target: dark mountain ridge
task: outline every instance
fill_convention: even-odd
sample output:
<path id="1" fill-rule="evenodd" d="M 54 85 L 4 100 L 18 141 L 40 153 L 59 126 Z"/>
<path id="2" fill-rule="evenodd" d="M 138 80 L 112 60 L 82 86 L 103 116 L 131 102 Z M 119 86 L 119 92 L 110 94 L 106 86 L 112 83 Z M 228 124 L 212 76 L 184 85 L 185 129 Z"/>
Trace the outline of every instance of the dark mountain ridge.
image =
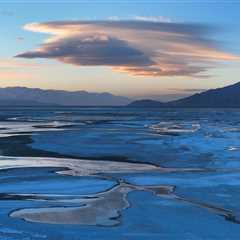
<path id="1" fill-rule="evenodd" d="M 164 104 L 158 101 L 156 101 L 149 99 L 145 99 L 141 100 L 137 100 L 127 105 L 130 107 L 163 107 L 164 105 Z"/>
<path id="2" fill-rule="evenodd" d="M 229 86 L 215 89 L 211 89 L 200 93 L 194 94 L 194 95 L 177 100 L 168 102 L 166 103 L 162 103 L 158 101 L 150 100 L 146 100 L 149 101 L 144 100 L 140 100 L 132 102 L 127 106 L 132 107 L 179 107 L 202 108 L 235 108 L 240 107 L 240 82 L 237 83 Z"/>
<path id="3" fill-rule="evenodd" d="M 107 93 L 91 93 L 84 91 L 75 91 L 73 92 L 61 90 L 45 90 L 37 88 L 15 87 L 0 88 L 0 106 L 48 106 L 46 105 L 55 106 L 125 106 L 132 107 L 163 108 L 178 107 L 201 108 L 236 108 L 240 107 L 240 82 L 229 86 L 215 89 L 212 89 L 177 100 L 164 103 L 149 99 L 138 100 L 131 102 L 131 100 L 125 97 L 117 96 Z"/>
<path id="4" fill-rule="evenodd" d="M 49 105 L 72 106 L 117 106 L 126 105 L 132 101 L 126 97 L 112 95 L 112 94 L 104 92 L 105 93 L 91 93 L 84 91 L 76 91 L 52 90 L 45 90 L 37 88 L 15 87 L 8 87 L 6 88 L 0 88 L 0 99 L 1 105 L 7 105 L 9 101 L 13 105 L 24 105 L 24 103 L 28 105 Z"/>

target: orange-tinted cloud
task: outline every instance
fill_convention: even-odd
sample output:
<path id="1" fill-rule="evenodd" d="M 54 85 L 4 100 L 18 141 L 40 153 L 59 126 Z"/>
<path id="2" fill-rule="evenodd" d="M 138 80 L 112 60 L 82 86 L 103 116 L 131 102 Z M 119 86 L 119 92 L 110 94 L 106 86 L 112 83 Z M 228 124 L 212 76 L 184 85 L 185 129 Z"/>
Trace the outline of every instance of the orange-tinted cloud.
<path id="1" fill-rule="evenodd" d="M 0 58 L 0 81 L 13 80 L 21 80 L 34 79 L 35 77 L 33 74 L 28 71 L 26 71 L 26 69 L 29 70 L 29 68 L 37 68 L 41 65 L 37 64 L 35 64 L 31 62 L 25 60 L 8 59 L 10 58 L 6 59 L 2 58 L 1 60 Z"/>
<path id="2" fill-rule="evenodd" d="M 7 80 L 20 80 L 33 79 L 34 76 L 31 74 L 22 72 L 10 71 L 6 71 L 4 72 L 0 72 L 0 81 L 2 80 L 6 81 Z"/>
<path id="3" fill-rule="evenodd" d="M 211 29 L 205 26 L 189 24 L 153 21 L 149 21 L 141 20 L 119 21 L 65 21 L 27 24 L 24 29 L 35 32 L 45 33 L 50 35 L 40 47 L 34 50 L 17 55 L 17 57 L 28 58 L 43 58 L 56 59 L 64 63 L 82 66 L 111 66 L 114 70 L 140 76 L 204 76 L 204 72 L 213 67 L 220 61 L 239 61 L 240 57 L 220 50 L 215 46 L 217 45 L 213 40 L 209 40 L 207 37 Z"/>
<path id="4" fill-rule="evenodd" d="M 40 66 L 39 64 L 35 64 L 31 62 L 27 61 L 29 62 L 26 61 L 13 59 L 8 59 L 10 58 L 6 59 L 2 58 L 1 60 L 0 58 L 0 69 L 2 70 L 17 69 L 37 67 L 41 67 Z"/>

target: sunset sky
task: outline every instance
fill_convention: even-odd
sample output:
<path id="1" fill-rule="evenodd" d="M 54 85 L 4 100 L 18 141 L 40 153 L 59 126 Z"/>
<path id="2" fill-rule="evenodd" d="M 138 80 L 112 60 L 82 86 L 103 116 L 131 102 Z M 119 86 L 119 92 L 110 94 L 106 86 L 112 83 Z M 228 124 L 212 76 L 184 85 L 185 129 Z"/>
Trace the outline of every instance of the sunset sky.
<path id="1" fill-rule="evenodd" d="M 240 2 L 234 1 L 187 1 L 127 0 L 57 1 L 53 0 L 29 1 L 9 1 L 0 2 L 1 55 L 0 60 L 0 87 L 13 86 L 22 86 L 48 89 L 83 90 L 94 92 L 110 92 L 114 94 L 137 98 L 150 97 L 157 99 L 166 100 L 211 88 L 220 87 L 240 81 L 240 32 L 239 28 L 240 16 Z"/>

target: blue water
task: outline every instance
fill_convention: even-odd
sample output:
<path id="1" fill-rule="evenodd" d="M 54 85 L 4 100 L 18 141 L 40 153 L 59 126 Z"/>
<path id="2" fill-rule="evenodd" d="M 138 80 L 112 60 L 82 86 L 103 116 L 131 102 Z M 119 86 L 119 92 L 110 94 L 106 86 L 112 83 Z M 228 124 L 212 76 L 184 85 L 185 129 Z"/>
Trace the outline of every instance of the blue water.
<path id="1" fill-rule="evenodd" d="M 87 108 L 68 107 L 46 108 L 2 108 L 0 112 L 0 140 L 11 143 L 11 139 L 25 137 L 33 140 L 27 145 L 37 152 L 31 155 L 38 158 L 38 150 L 48 151 L 49 155 L 56 154 L 76 159 L 88 159 L 96 161 L 106 160 L 112 162 L 126 162 L 154 164 L 168 170 L 164 172 L 145 171 L 138 173 L 133 169 L 129 172 L 122 172 L 96 176 L 74 176 L 60 175 L 54 167 L 50 168 L 27 167 L 16 169 L 0 170 L 1 193 L 0 198 L 0 239 L 50 239 L 79 240 L 88 239 L 92 240 L 141 239 L 240 239 L 240 209 L 239 205 L 240 197 L 240 109 L 157 109 L 101 108 L 97 107 Z M 109 226 L 101 224 L 101 216 L 96 215 L 99 224 L 75 224 L 47 223 L 45 214 L 39 222 L 30 221 L 25 215 L 21 217 L 11 217 L 11 213 L 21 209 L 44 209 L 74 207 L 82 207 L 77 201 L 66 201 L 72 198 L 86 196 L 93 198 L 98 198 L 98 193 L 106 194 L 121 180 L 133 186 L 142 186 L 146 188 L 142 190 L 134 188 L 125 196 L 129 207 L 115 209 L 119 214 L 116 220 L 117 224 Z M 149 191 L 149 186 L 169 186 L 174 187 L 174 193 L 163 195 Z M 51 199 L 34 199 L 18 198 L 21 194 L 29 194 L 51 196 Z M 98 204 L 101 214 L 107 213 L 110 209 L 105 209 L 107 205 Z M 109 201 L 123 200 L 113 194 Z M 18 197 L 4 198 L 4 194 L 14 194 Z M 54 194 L 60 195 L 61 200 L 54 198 Z M 229 219 L 230 214 L 235 219 Z M 78 212 L 74 212 L 76 218 Z M 90 209 L 88 213 L 93 214 Z"/>

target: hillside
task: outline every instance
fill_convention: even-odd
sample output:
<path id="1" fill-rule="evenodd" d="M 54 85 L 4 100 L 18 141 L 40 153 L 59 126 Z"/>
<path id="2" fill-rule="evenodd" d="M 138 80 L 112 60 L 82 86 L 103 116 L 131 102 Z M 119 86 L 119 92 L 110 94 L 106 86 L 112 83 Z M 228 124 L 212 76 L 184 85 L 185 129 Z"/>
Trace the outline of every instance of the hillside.
<path id="1" fill-rule="evenodd" d="M 193 96 L 186 97 L 178 100 L 165 103 L 162 103 L 158 101 L 150 100 L 142 100 L 134 101 L 127 106 L 132 107 L 189 107 L 218 108 L 233 108 L 240 107 L 240 82 L 237 83 L 229 86 L 228 86 L 221 88 L 213 89 L 192 95 Z"/>
<path id="2" fill-rule="evenodd" d="M 130 99 L 126 98 L 127 97 L 116 96 L 109 93 L 91 93 L 84 91 L 78 91 L 70 92 L 72 91 L 54 90 L 45 90 L 36 88 L 16 87 L 9 87 L 5 88 L 0 88 L 0 102 L 5 102 L 10 101 L 14 106 L 14 103 L 18 104 L 18 101 L 27 103 L 27 105 L 37 103 L 40 105 L 47 105 L 78 106 L 118 106 L 125 105 L 130 103 Z"/>

